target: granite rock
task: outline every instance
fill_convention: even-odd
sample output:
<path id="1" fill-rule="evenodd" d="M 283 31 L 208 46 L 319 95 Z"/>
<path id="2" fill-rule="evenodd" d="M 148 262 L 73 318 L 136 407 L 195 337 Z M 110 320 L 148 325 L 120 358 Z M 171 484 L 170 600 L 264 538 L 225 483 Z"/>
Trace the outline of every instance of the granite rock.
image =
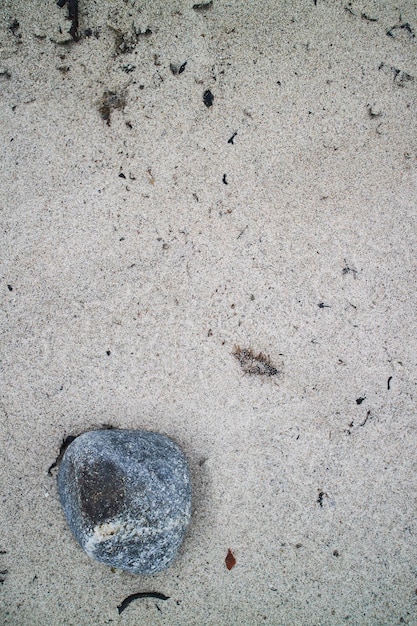
<path id="1" fill-rule="evenodd" d="M 110 429 L 87 432 L 79 436 L 68 446 L 60 465 L 58 475 L 58 491 L 68 524 L 76 539 L 88 555 L 104 564 L 137 574 L 153 574 L 167 568 L 175 557 L 184 537 L 191 513 L 191 490 L 188 466 L 184 456 L 178 446 L 166 436 L 147 431 Z"/>

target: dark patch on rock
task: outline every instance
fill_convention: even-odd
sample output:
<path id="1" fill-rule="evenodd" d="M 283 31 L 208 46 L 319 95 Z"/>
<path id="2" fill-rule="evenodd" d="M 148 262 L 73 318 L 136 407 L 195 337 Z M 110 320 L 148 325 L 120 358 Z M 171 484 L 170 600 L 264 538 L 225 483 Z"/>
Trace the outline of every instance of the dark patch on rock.
<path id="1" fill-rule="evenodd" d="M 87 524 L 91 526 L 102 523 L 105 523 L 122 512 L 126 494 L 123 472 L 113 462 L 101 459 L 97 459 L 91 464 L 85 465 L 76 476 L 77 467 L 72 462 L 70 468 L 70 478 L 78 481 L 78 485 L 80 497 L 80 507 Z"/>

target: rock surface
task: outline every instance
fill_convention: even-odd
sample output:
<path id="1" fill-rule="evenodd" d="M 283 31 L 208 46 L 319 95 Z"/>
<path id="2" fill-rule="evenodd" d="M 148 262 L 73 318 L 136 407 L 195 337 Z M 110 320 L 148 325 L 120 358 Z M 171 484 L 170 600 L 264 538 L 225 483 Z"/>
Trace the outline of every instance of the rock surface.
<path id="1" fill-rule="evenodd" d="M 152 432 L 114 429 L 87 432 L 76 438 L 67 448 L 58 472 L 58 489 L 61 502 L 70 528 L 78 542 L 89 556 L 105 564 L 137 574 L 153 574 L 167 568 L 175 557 L 184 537 L 191 513 L 191 490 L 188 466 L 184 456 L 178 446 L 166 436 Z"/>

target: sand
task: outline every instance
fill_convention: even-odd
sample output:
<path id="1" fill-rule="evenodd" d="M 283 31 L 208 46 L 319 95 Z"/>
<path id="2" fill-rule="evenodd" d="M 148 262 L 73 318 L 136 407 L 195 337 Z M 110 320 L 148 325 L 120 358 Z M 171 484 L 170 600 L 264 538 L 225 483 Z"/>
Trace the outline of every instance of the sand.
<path id="1" fill-rule="evenodd" d="M 0 623 L 8 626 L 187 625 L 368 625 L 417 624 L 417 560 L 415 372 L 417 133 L 417 10 L 415 2 L 308 0 L 214 0 L 209 8 L 193 8 L 194 0 L 80 0 L 79 42 L 71 41 L 67 7 L 59 8 L 53 0 L 3 0 L 0 10 L 1 220 L 1 392 Z M 91 560 L 72 539 L 58 499 L 54 463 L 64 438 L 105 425 L 161 431 L 178 442 L 189 461 L 193 485 L 193 519 L 177 560 L 168 571 L 148 578 L 114 571 Z M 119 616 L 117 607 L 127 595 L 152 590 L 170 597 L 136 599 Z M 231 549 L 237 564 L 229 571 L 224 560 Z"/>

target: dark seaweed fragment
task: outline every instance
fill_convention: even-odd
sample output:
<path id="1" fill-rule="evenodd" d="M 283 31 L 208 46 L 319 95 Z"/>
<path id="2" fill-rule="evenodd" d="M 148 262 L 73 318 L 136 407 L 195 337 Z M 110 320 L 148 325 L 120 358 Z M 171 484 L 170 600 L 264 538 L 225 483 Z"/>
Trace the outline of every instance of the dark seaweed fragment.
<path id="1" fill-rule="evenodd" d="M 80 37 L 78 29 L 79 25 L 78 10 L 78 0 L 58 0 L 57 4 L 61 9 L 67 2 L 68 6 L 68 17 L 71 22 L 71 27 L 69 33 L 74 41 L 79 41 Z"/>
<path id="2" fill-rule="evenodd" d="M 70 444 L 71 443 L 76 439 L 76 436 L 70 435 L 63 439 L 63 441 L 60 447 L 59 453 L 55 460 L 51 465 L 48 470 L 48 474 L 51 475 L 52 473 L 52 469 L 56 467 L 59 464 L 63 457 L 66 450 Z"/>
<path id="3" fill-rule="evenodd" d="M 213 4 L 213 0 L 211 0 L 208 2 L 198 3 L 193 5 L 192 9 L 198 12 L 203 12 L 212 8 Z"/>
<path id="4" fill-rule="evenodd" d="M 167 600 L 170 598 L 159 592 L 139 592 L 130 595 L 123 600 L 120 605 L 117 606 L 118 612 L 120 615 L 124 611 L 131 602 L 137 599 L 146 598 L 153 598 L 161 600 Z"/>

